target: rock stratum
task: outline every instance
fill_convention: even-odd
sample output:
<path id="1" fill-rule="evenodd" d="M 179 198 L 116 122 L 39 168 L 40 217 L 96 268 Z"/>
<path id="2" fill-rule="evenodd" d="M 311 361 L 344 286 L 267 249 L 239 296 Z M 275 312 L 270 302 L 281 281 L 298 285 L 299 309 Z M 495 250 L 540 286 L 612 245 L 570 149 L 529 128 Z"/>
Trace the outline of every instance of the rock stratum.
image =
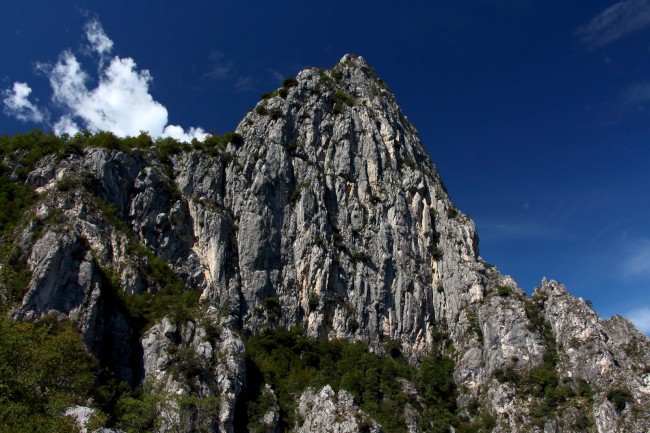
<path id="1" fill-rule="evenodd" d="M 22 322 L 54 320 L 71 322 L 92 355 L 114 378 L 162 397 L 150 409 L 156 413 L 155 431 L 249 431 L 352 432 L 361 431 L 624 432 L 650 432 L 650 340 L 622 316 L 602 321 L 586 301 L 572 296 L 560 283 L 544 279 L 531 298 L 511 279 L 480 258 L 475 223 L 453 205 L 414 128 L 400 110 L 392 93 L 362 58 L 348 55 L 330 70 L 308 68 L 264 98 L 243 119 L 234 133 L 212 143 L 151 143 L 126 149 L 111 144 L 110 134 L 87 136 L 89 145 L 76 145 L 70 137 L 64 149 L 41 157 L 26 171 L 21 150 L 4 156 L 4 178 L 34 192 L 34 200 L 5 242 L 4 270 L 21 262 L 27 276 L 17 296 L 8 276 L 2 282 L 2 297 L 11 319 Z M 426 359 L 449 359 L 452 367 L 454 420 L 423 414 L 431 408 L 424 389 L 403 376 L 398 387 L 404 403 L 395 410 L 402 426 L 384 426 L 344 386 L 327 384 L 295 390 L 293 411 L 288 419 L 282 393 L 261 377 L 256 397 L 251 397 L 252 367 L 246 340 L 278 329 L 301 329 L 300 339 L 361 342 L 374 356 L 401 360 L 425 377 Z M 86 424 L 92 400 L 74 409 Z M 241 409 L 243 398 L 257 402 Z"/>

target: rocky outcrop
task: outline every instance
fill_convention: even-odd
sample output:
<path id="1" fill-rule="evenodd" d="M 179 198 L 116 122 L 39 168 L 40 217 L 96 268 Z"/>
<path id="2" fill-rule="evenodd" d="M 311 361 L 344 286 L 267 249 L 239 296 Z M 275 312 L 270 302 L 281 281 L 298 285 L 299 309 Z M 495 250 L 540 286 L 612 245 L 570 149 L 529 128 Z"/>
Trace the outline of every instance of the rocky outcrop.
<path id="1" fill-rule="evenodd" d="M 516 283 L 480 259 L 475 224 L 454 207 L 416 132 L 397 105 L 394 97 L 361 57 L 346 56 L 332 70 L 306 69 L 246 114 L 229 143 L 180 144 L 172 152 L 87 148 L 59 157 L 44 157 L 26 180 L 40 195 L 29 220 L 22 225 L 15 240 L 33 275 L 21 304 L 12 313 L 16 319 L 37 319 L 51 313 L 66 316 L 77 324 L 89 348 L 121 377 L 135 384 L 147 380 L 156 391 L 168 395 L 170 423 L 192 418 L 185 430 L 201 425 L 217 431 L 232 431 L 234 403 L 245 381 L 244 348 L 237 332 L 258 333 L 270 327 L 301 326 L 313 337 L 362 341 L 381 354 L 385 340 L 394 341 L 411 362 L 444 349 L 456 362 L 454 379 L 460 391 L 458 402 L 469 420 L 488 412 L 496 419 L 494 431 L 639 431 L 649 429 L 650 341 L 622 317 L 602 321 L 584 301 L 574 298 L 559 283 L 544 281 L 531 300 Z M 300 400 L 303 432 L 318 426 L 352 432 L 365 416 L 355 408 L 348 394 L 325 389 L 305 392 Z M 558 401 L 551 401 L 529 380 L 541 367 L 553 372 L 552 385 L 589 389 L 573 407 L 589 408 L 588 420 L 572 415 L 573 409 L 558 411 Z M 196 295 L 193 313 L 169 314 L 164 304 L 144 322 L 135 318 L 131 304 L 165 295 L 170 301 Z M 204 410 L 195 403 L 187 418 L 177 399 L 194 398 L 213 405 Z M 547 402 L 552 408 L 544 421 L 535 416 Z M 267 427 L 271 432 L 278 423 L 270 412 Z M 321 417 L 344 417 L 340 424 Z M 370 421 L 369 432 L 380 428 Z"/>
<path id="2" fill-rule="evenodd" d="M 233 432 L 234 406 L 246 377 L 244 358 L 244 346 L 238 335 L 232 331 L 223 318 L 219 318 L 216 311 L 209 309 L 207 314 L 199 320 L 191 320 L 181 323 L 174 323 L 168 316 L 152 326 L 142 338 L 145 380 L 163 399 L 163 404 L 158 406 L 161 422 L 159 431 L 178 431 L 179 424 L 187 432 L 202 430 L 221 432 Z"/>
<path id="3" fill-rule="evenodd" d="M 561 348 L 558 368 L 562 375 L 576 381 L 581 381 L 591 384 L 597 391 L 593 398 L 593 415 L 598 431 L 626 431 L 633 432 L 648 430 L 648 413 L 646 409 L 650 408 L 650 368 L 650 341 L 627 320 L 619 316 L 615 316 L 605 321 L 601 320 L 586 301 L 580 298 L 576 299 L 560 283 L 544 280 L 535 295 L 544 298 L 544 315 L 551 325 L 557 346 Z M 621 404 L 617 404 L 614 396 L 629 393 L 629 397 Z M 644 416 L 638 417 L 632 413 L 641 410 L 646 412 Z"/>
<path id="4" fill-rule="evenodd" d="M 300 433 L 320 432 L 329 433 L 354 433 L 359 432 L 378 433 L 383 431 L 380 425 L 355 406 L 352 395 L 342 389 L 336 394 L 329 385 L 318 391 L 309 388 L 299 397 L 298 410 L 299 420 L 295 430 Z"/>

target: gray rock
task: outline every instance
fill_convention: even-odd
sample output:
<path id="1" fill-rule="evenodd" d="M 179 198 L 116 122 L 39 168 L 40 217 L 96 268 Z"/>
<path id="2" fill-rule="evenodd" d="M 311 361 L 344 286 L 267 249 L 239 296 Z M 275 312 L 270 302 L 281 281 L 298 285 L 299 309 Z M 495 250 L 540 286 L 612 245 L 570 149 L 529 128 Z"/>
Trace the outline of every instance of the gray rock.
<path id="1" fill-rule="evenodd" d="M 64 415 L 68 417 L 74 418 L 76 424 L 80 429 L 80 433 L 87 433 L 86 427 L 89 421 L 92 416 L 96 411 L 91 408 L 83 406 L 75 406 L 68 408 L 64 411 Z"/>
<path id="2" fill-rule="evenodd" d="M 309 388 L 302 393 L 298 405 L 298 424 L 295 428 L 297 432 L 302 433 L 320 432 L 329 433 L 354 433 L 362 431 L 376 433 L 383 431 L 380 425 L 354 405 L 353 396 L 344 390 L 340 390 L 337 395 L 328 384 L 327 385 L 318 391 Z"/>

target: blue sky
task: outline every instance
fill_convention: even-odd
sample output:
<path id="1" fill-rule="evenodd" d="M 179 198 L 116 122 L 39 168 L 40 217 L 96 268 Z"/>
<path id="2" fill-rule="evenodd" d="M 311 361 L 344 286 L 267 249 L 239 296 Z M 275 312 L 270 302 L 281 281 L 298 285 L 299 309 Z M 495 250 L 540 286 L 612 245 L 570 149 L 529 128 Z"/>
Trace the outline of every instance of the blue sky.
<path id="1" fill-rule="evenodd" d="M 572 2 L 515 0 L 404 1 L 310 2 L 300 1 L 244 2 L 148 0 L 107 2 L 8 0 L 0 8 L 0 69 L 3 109 L 0 119 L 0 133 L 21 133 L 35 127 L 65 131 L 76 127 L 105 128 L 113 124 L 123 134 L 144 129 L 182 138 L 232 130 L 263 93 L 271 90 L 306 66 L 331 67 L 346 53 L 362 54 L 394 92 L 401 107 L 418 130 L 456 205 L 476 221 L 481 241 L 481 255 L 530 291 L 546 276 L 562 282 L 575 294 L 590 300 L 600 315 L 625 314 L 646 332 L 650 332 L 650 142 L 650 0 Z M 133 107 L 148 115 L 133 116 Z"/>

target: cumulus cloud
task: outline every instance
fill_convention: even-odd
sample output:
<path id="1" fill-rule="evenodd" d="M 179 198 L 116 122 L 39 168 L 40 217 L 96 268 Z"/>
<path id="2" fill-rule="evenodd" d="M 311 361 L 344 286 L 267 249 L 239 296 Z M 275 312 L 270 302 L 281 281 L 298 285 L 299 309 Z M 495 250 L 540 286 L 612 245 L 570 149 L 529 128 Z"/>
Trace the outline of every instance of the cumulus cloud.
<path id="1" fill-rule="evenodd" d="M 641 30 L 650 25 L 650 0 L 623 0 L 609 7 L 596 16 L 588 23 L 577 30 L 576 34 L 584 44 L 592 48 L 604 46 L 630 34 Z"/>
<path id="2" fill-rule="evenodd" d="M 15 82 L 12 89 L 7 89 L 2 92 L 3 98 L 4 110 L 6 114 L 14 117 L 22 121 L 40 123 L 45 120 L 45 115 L 41 110 L 28 99 L 32 90 L 27 83 Z"/>
<path id="3" fill-rule="evenodd" d="M 105 33 L 101 25 L 96 19 L 85 25 L 85 34 L 93 52 L 101 56 L 97 84 L 95 88 L 88 88 L 89 77 L 74 54 L 68 50 L 62 52 L 54 65 L 40 65 L 39 69 L 48 76 L 52 90 L 52 102 L 63 113 L 52 126 L 56 134 L 73 134 L 84 128 L 94 132 L 103 130 L 112 132 L 118 136 L 136 136 L 142 131 L 146 131 L 153 137 L 171 137 L 184 141 L 189 141 L 195 138 L 202 140 L 208 135 L 202 128 L 189 128 L 187 131 L 178 125 L 168 125 L 168 110 L 153 98 L 149 91 L 149 85 L 153 78 L 148 70 L 138 70 L 137 65 L 132 58 L 108 57 L 113 48 L 113 43 Z M 5 91 L 4 105 L 7 113 L 19 119 L 43 123 L 45 119 L 40 109 L 29 102 L 27 98 L 31 90 L 25 83 L 14 83 L 14 91 Z"/>
<path id="4" fill-rule="evenodd" d="M 151 77 L 147 70 L 138 71 L 133 59 L 115 57 L 101 73 L 97 87 L 91 90 L 86 87 L 86 76 L 76 58 L 70 52 L 65 52 L 54 66 L 50 75 L 50 83 L 53 90 L 53 100 L 75 117 L 80 119 L 94 130 L 108 130 L 119 136 L 136 135 L 142 130 L 148 131 L 153 136 L 161 136 L 167 121 L 168 111 L 149 94 L 148 87 Z"/>
<path id="5" fill-rule="evenodd" d="M 626 316 L 638 329 L 647 334 L 650 334 L 650 307 L 644 307 L 635 309 L 626 314 Z"/>

